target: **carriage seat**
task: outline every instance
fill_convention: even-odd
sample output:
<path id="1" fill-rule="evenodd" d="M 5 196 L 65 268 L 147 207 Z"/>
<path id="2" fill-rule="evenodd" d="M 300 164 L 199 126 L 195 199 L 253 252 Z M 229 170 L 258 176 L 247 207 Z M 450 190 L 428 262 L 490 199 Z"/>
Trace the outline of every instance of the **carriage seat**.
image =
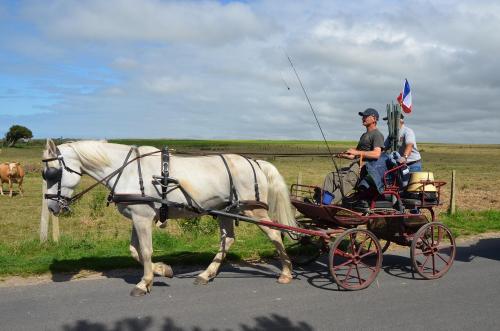
<path id="1" fill-rule="evenodd" d="M 439 200 L 438 197 L 437 192 L 410 192 L 406 191 L 401 193 L 401 200 L 404 206 L 411 209 L 425 205 L 426 206 L 434 206 L 439 204 Z"/>
<path id="2" fill-rule="evenodd" d="M 368 197 L 361 197 L 356 195 L 352 195 L 354 196 L 347 197 L 342 200 L 342 207 L 358 211 L 365 211 L 371 208 L 371 199 Z M 394 208 L 394 203 L 391 195 L 381 195 L 376 199 L 374 208 Z"/>

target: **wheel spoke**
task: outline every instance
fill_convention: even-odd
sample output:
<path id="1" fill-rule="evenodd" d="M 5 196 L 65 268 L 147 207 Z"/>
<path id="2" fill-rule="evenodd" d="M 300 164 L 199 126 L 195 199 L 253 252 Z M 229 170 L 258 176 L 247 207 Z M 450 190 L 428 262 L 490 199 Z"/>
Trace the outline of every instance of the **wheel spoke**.
<path id="1" fill-rule="evenodd" d="M 368 239 L 372 239 L 368 236 L 366 236 L 364 240 L 359 244 L 359 247 L 357 252 L 358 256 L 360 254 L 364 244 Z"/>
<path id="2" fill-rule="evenodd" d="M 360 256 L 360 259 L 362 259 L 367 256 L 371 255 L 376 254 L 376 251 L 370 251 Z"/>
<path id="3" fill-rule="evenodd" d="M 369 269 L 375 272 L 376 270 L 374 267 L 370 266 L 365 263 L 361 261 L 360 263 L 367 267 Z"/>
<path id="4" fill-rule="evenodd" d="M 446 249 L 451 249 L 455 247 L 455 245 L 449 244 L 451 245 L 441 246 L 435 247 L 439 250 L 438 251 Z"/>
<path id="5" fill-rule="evenodd" d="M 352 263 L 349 267 L 349 268 L 343 281 L 341 282 L 344 284 L 346 284 L 346 282 L 348 279 L 350 275 L 350 273 L 352 269 Z"/>
<path id="6" fill-rule="evenodd" d="M 437 258 L 438 257 L 447 265 L 449 264 L 449 260 L 445 260 L 439 253 L 436 253 Z"/>
<path id="7" fill-rule="evenodd" d="M 416 252 L 415 255 L 420 255 L 427 254 L 431 252 L 431 250 L 428 250 L 424 251 L 423 248 L 420 252 Z"/>
<path id="8" fill-rule="evenodd" d="M 421 242 L 427 246 L 427 247 L 431 248 L 431 244 L 429 244 L 426 238 L 422 237 L 421 240 Z"/>
<path id="9" fill-rule="evenodd" d="M 338 265 L 333 268 L 334 270 L 338 270 L 340 268 L 345 266 L 350 263 L 352 263 L 352 259 L 348 260 L 347 261 L 342 263 Z"/>
<path id="10" fill-rule="evenodd" d="M 362 279 L 360 275 L 359 269 L 357 263 L 355 266 L 358 278 L 358 281 L 361 286 L 362 283 Z"/>
<path id="11" fill-rule="evenodd" d="M 421 263 L 420 271 L 421 269 L 423 273 L 423 271 L 424 267 L 427 262 L 429 258 L 429 256 L 426 256 L 426 258 L 422 264 Z"/>

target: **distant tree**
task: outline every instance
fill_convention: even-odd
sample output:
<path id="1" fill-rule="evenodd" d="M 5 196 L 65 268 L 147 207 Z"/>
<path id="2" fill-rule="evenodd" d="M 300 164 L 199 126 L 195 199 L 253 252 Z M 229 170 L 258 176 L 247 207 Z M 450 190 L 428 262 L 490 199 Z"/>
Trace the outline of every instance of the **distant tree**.
<path id="1" fill-rule="evenodd" d="M 23 126 L 17 125 L 13 125 L 6 134 L 4 140 L 4 144 L 10 147 L 14 146 L 20 139 L 29 139 L 33 138 L 32 131 L 27 128 Z"/>

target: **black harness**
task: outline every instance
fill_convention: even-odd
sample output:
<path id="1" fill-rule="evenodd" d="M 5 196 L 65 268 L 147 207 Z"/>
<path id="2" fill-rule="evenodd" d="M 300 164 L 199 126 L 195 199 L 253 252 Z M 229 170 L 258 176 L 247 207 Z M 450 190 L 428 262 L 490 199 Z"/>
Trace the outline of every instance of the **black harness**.
<path id="1" fill-rule="evenodd" d="M 172 207 L 185 209 L 198 214 L 203 214 L 207 211 L 200 206 L 180 184 L 175 178 L 169 177 L 169 164 L 170 160 L 168 148 L 164 147 L 161 151 L 156 151 L 140 155 L 137 146 L 132 146 L 127 155 L 121 167 L 117 169 L 104 178 L 72 197 L 68 197 L 61 194 L 62 173 L 63 168 L 67 171 L 82 176 L 83 174 L 70 168 L 65 164 L 64 159 L 57 146 L 56 151 L 57 157 L 52 158 L 42 159 L 42 162 L 49 163 L 47 162 L 58 160 L 60 167 L 58 168 L 48 166 L 42 172 L 43 179 L 47 181 L 57 182 L 58 187 L 57 194 L 45 194 L 44 197 L 57 202 L 63 210 L 69 210 L 70 205 L 99 184 L 103 184 L 116 176 L 116 180 L 108 195 L 107 204 L 108 206 L 111 202 L 119 204 L 138 204 L 161 203 L 158 217 L 162 223 L 168 219 L 169 209 Z M 149 156 L 161 152 L 161 176 L 153 176 L 153 185 L 160 185 L 161 189 L 160 198 L 145 195 L 144 184 L 140 159 L 146 156 Z M 236 190 L 231 172 L 226 160 L 222 154 L 220 156 L 228 173 L 230 186 L 229 200 L 225 210 L 227 211 L 236 209 L 247 206 L 253 206 L 268 209 L 268 205 L 260 201 L 259 190 L 256 174 L 252 161 L 261 166 L 255 161 L 243 156 L 249 163 L 252 169 L 254 177 L 255 201 L 240 201 Z M 115 189 L 124 169 L 136 160 L 137 162 L 140 194 L 116 194 Z M 169 201 L 166 194 L 178 188 L 183 194 L 188 204 L 178 203 Z M 130 159 L 131 155 L 135 150 L 135 158 Z"/>
<path id="2" fill-rule="evenodd" d="M 56 152 L 57 156 L 52 158 L 42 159 L 42 162 L 45 162 L 47 164 L 47 168 L 42 172 L 42 178 L 47 181 L 57 182 L 57 194 L 44 194 L 45 199 L 53 200 L 59 203 L 59 204 L 63 210 L 69 210 L 69 205 L 73 202 L 74 198 L 64 196 L 61 194 L 61 190 L 62 174 L 63 168 L 70 173 L 74 173 L 80 176 L 83 176 L 83 174 L 67 166 L 62 155 L 56 146 Z M 58 168 L 48 166 L 48 162 L 55 161 L 56 159 L 59 163 L 60 167 Z"/>

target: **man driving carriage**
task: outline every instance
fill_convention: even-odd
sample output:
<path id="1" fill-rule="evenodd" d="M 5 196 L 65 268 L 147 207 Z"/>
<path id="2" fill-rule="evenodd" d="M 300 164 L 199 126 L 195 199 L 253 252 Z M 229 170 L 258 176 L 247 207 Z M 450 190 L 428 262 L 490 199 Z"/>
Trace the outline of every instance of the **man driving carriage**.
<path id="1" fill-rule="evenodd" d="M 378 111 L 372 108 L 369 108 L 362 112 L 357 113 L 362 117 L 362 125 L 366 127 L 366 132 L 362 134 L 356 148 L 351 148 L 344 152 L 339 154 L 340 157 L 352 160 L 358 158 L 362 160 L 377 160 L 381 155 L 384 144 L 384 135 L 377 129 L 377 124 L 379 117 Z"/>
<path id="2" fill-rule="evenodd" d="M 326 177 L 323 190 L 333 192 L 334 199 L 331 203 L 336 203 L 340 202 L 342 198 L 351 195 L 355 189 L 363 188 L 368 189 L 371 184 L 364 180 L 368 172 L 364 165 L 369 165 L 370 171 L 376 170 L 376 167 L 371 166 L 376 164 L 381 157 L 384 144 L 384 137 L 377 127 L 377 123 L 380 117 L 376 109 L 369 108 L 364 111 L 358 113 L 362 118 L 362 123 L 366 130 L 361 136 L 356 148 L 351 148 L 342 153 L 338 154 L 338 157 L 356 161 L 351 163 L 349 166 L 340 169 L 340 174 L 332 172 Z M 377 180 L 376 186 L 380 186 L 381 181 Z"/>

